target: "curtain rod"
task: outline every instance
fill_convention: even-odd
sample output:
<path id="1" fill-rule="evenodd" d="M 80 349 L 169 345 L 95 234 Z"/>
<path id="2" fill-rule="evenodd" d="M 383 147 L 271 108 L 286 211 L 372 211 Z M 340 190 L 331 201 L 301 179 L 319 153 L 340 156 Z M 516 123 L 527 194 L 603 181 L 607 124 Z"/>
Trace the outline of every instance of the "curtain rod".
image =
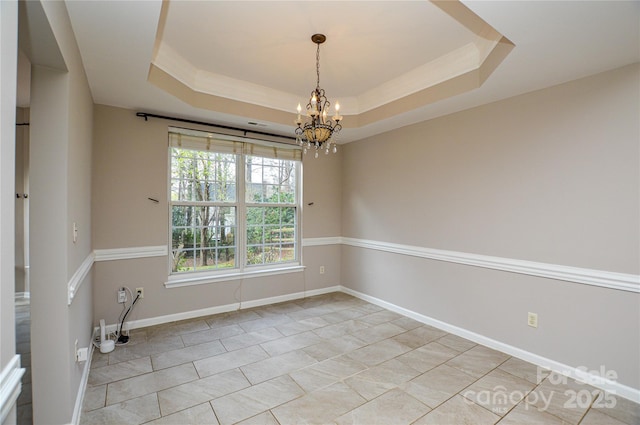
<path id="1" fill-rule="evenodd" d="M 160 115 L 151 113 L 141 112 L 137 112 L 135 116 L 143 118 L 146 122 L 150 118 L 156 118 L 180 122 L 201 125 L 219 128 L 229 130 L 239 131 L 244 132 L 245 136 L 249 133 L 280 138 L 292 140 L 295 140 L 295 137 L 289 136 L 280 135 L 272 133 L 253 130 L 244 129 L 236 127 L 210 123 L 201 121 L 187 119 L 175 117 Z"/>

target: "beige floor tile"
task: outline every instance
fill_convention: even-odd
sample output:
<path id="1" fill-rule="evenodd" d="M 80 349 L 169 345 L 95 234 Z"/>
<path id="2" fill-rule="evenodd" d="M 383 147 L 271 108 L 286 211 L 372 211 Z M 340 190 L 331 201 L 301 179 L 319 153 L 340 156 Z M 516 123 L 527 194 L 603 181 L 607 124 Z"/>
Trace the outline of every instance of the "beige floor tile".
<path id="1" fill-rule="evenodd" d="M 420 375 L 420 372 L 403 363 L 396 359 L 391 359 L 373 367 L 364 370 L 355 375 L 356 377 L 374 382 L 384 382 L 396 385 L 400 385 L 411 380 Z"/>
<path id="2" fill-rule="evenodd" d="M 177 322 L 172 326 L 170 327 L 173 333 L 178 334 L 183 334 L 210 329 L 210 328 L 204 319 L 192 319 L 190 320 Z"/>
<path id="3" fill-rule="evenodd" d="M 377 325 L 373 325 L 354 334 L 354 336 L 367 344 L 373 344 L 373 343 L 388 339 L 395 336 L 406 332 L 405 329 L 391 323 L 387 322 Z"/>
<path id="4" fill-rule="evenodd" d="M 423 326 L 423 323 L 408 317 L 407 317 L 402 316 L 397 319 L 391 321 L 391 323 L 396 325 L 402 327 L 403 329 L 410 330 Z"/>
<path id="5" fill-rule="evenodd" d="M 154 419 L 160 418 L 160 414 L 156 394 L 152 393 L 147 395 L 129 400 L 103 408 L 87 412 L 81 413 L 80 422 L 81 425 L 112 424 L 120 424 L 135 425 L 144 423 Z"/>
<path id="6" fill-rule="evenodd" d="M 290 375 L 306 392 L 311 392 L 338 382 L 361 371 L 366 369 L 366 366 L 344 356 L 340 356 L 335 358 L 326 360 L 308 367 L 291 372 Z"/>
<path id="7" fill-rule="evenodd" d="M 278 356 L 272 357 L 241 367 L 241 369 L 249 381 L 254 385 L 288 373 L 295 370 L 303 368 L 312 364 L 316 363 L 316 360 L 301 351 L 293 351 Z"/>
<path id="8" fill-rule="evenodd" d="M 217 340 L 208 343 L 204 343 L 162 353 L 154 354 L 151 357 L 152 364 L 154 370 L 158 370 L 198 360 L 216 355 L 227 351 L 220 342 Z"/>
<path id="9" fill-rule="evenodd" d="M 383 310 L 363 316 L 358 319 L 359 320 L 369 324 L 373 326 L 393 321 L 402 317 L 400 314 L 387 310 Z"/>
<path id="10" fill-rule="evenodd" d="M 456 395 L 423 417 L 419 420 L 415 422 L 415 425 L 493 425 L 501 418 L 480 406 L 458 395 Z"/>
<path id="11" fill-rule="evenodd" d="M 430 408 L 408 394 L 398 389 L 394 389 L 337 418 L 336 423 L 340 425 L 356 424 L 379 425 L 401 425 L 410 424 L 431 410 Z"/>
<path id="12" fill-rule="evenodd" d="M 526 397 L 529 392 L 534 388 L 535 384 L 517 377 L 499 369 L 495 369 L 462 391 L 461 395 L 468 399 L 498 415 L 503 416 L 522 400 Z"/>
<path id="13" fill-rule="evenodd" d="M 163 390 L 158 392 L 158 399 L 162 415 L 168 415 L 179 411 L 214 399 L 248 387 L 251 385 L 237 368 L 230 371 L 225 372 Z"/>
<path id="14" fill-rule="evenodd" d="M 363 322 L 360 322 L 356 320 L 348 320 L 346 321 L 327 326 L 313 331 L 315 333 L 319 336 L 326 339 L 331 339 L 341 337 L 348 334 L 356 334 L 369 327 L 369 325 Z"/>
<path id="15" fill-rule="evenodd" d="M 312 345 L 324 342 L 324 339 L 310 331 L 305 332 L 281 338 L 267 342 L 261 344 L 262 348 L 271 356 L 276 356 L 282 354 Z"/>
<path id="16" fill-rule="evenodd" d="M 517 358 L 511 357 L 499 366 L 499 369 L 503 370 L 515 376 L 517 376 L 534 384 L 538 384 L 544 380 L 549 374 L 549 370 Z"/>
<path id="17" fill-rule="evenodd" d="M 147 423 L 144 425 L 185 425 L 189 424 L 198 425 L 220 425 L 210 404 L 208 403 L 204 403 L 167 416 L 165 416 Z"/>
<path id="18" fill-rule="evenodd" d="M 436 407 L 462 390 L 475 381 L 474 378 L 457 369 L 448 366 L 445 364 L 437 367 L 417 377 L 411 381 L 404 384 L 401 388 L 427 405 L 432 408 Z"/>
<path id="19" fill-rule="evenodd" d="M 361 310 L 355 309 L 345 309 L 343 310 L 335 311 L 324 315 L 319 317 L 318 318 L 323 320 L 329 324 L 335 324 L 343 322 L 348 320 L 352 320 L 357 319 L 366 315 L 370 313 Z"/>
<path id="20" fill-rule="evenodd" d="M 372 400 L 391 389 L 406 383 L 420 374 L 418 371 L 400 362 L 396 359 L 392 359 L 381 364 L 363 371 L 345 380 L 348 385 L 355 390 L 362 396 L 368 400 Z"/>
<path id="21" fill-rule="evenodd" d="M 181 337 L 178 335 L 173 335 L 171 336 L 154 339 L 151 343 L 145 340 L 139 341 L 131 340 L 128 344 L 120 346 L 116 346 L 115 350 L 109 354 L 109 364 L 112 365 L 120 362 L 127 361 L 149 356 L 156 353 L 159 353 L 184 347 Z"/>
<path id="22" fill-rule="evenodd" d="M 241 327 L 247 332 L 252 332 L 271 327 L 272 327 L 290 322 L 294 320 L 285 314 L 281 314 L 277 315 L 271 315 L 268 317 L 261 317 L 258 319 L 246 321 L 239 323 L 240 327 Z"/>
<path id="23" fill-rule="evenodd" d="M 274 327 L 265 328 L 258 331 L 238 334 L 227 338 L 223 338 L 221 341 L 225 348 L 229 351 L 237 350 L 251 346 L 256 345 L 273 340 L 283 338 L 283 334 Z"/>
<path id="24" fill-rule="evenodd" d="M 587 410 L 598 397 L 601 391 L 589 385 L 584 384 L 570 378 L 560 375 L 553 371 L 548 377 L 529 394 L 525 400 L 527 403 L 556 416 L 572 424 L 577 424 L 584 415 Z"/>
<path id="25" fill-rule="evenodd" d="M 231 337 L 237 335 L 244 334 L 244 330 L 237 324 L 229 324 L 231 325 L 216 327 L 211 329 L 185 334 L 181 336 L 185 346 L 195 345 Z"/>
<path id="26" fill-rule="evenodd" d="M 373 366 L 410 351 L 410 348 L 405 345 L 389 339 L 387 339 L 358 349 L 347 354 L 347 356 L 368 366 Z"/>
<path id="27" fill-rule="evenodd" d="M 580 425 L 630 425 L 634 423 L 624 422 L 605 414 L 598 410 L 590 409 L 580 423 Z M 634 422 L 637 424 L 638 422 Z"/>
<path id="28" fill-rule="evenodd" d="M 364 342 L 351 335 L 344 335 L 344 336 L 333 338 L 320 343 L 301 349 L 306 353 L 318 361 L 321 361 L 353 351 L 366 345 Z"/>
<path id="29" fill-rule="evenodd" d="M 87 387 L 84 396 L 83 406 L 82 411 L 89 411 L 105 407 L 106 403 L 106 393 L 107 385 L 94 386 Z"/>
<path id="30" fill-rule="evenodd" d="M 439 343 L 460 352 L 466 351 L 472 348 L 478 344 L 471 341 L 452 334 L 448 334 L 438 339 Z"/>
<path id="31" fill-rule="evenodd" d="M 99 368 L 100 367 L 107 366 L 109 363 L 109 354 L 107 353 L 101 353 L 98 349 L 94 349 L 92 354 L 91 363 L 91 369 Z"/>
<path id="32" fill-rule="evenodd" d="M 275 418 L 271 412 L 267 411 L 255 416 L 245 420 L 237 423 L 237 425 L 280 425 Z"/>
<path id="33" fill-rule="evenodd" d="M 314 318 L 305 319 L 298 321 L 294 321 L 279 325 L 278 324 L 275 328 L 285 336 L 289 336 L 300 333 L 324 327 L 330 324 L 328 321 L 321 317 L 312 317 Z"/>
<path id="34" fill-rule="evenodd" d="M 254 416 L 299 397 L 304 395 L 304 391 L 288 376 L 285 375 L 250 387 L 216 399 L 210 402 L 219 420 L 222 425 L 232 424 Z"/>
<path id="35" fill-rule="evenodd" d="M 151 393 L 199 379 L 195 369 L 191 363 L 188 364 L 182 365 L 118 381 L 107 385 L 107 405 L 110 405 Z"/>
<path id="36" fill-rule="evenodd" d="M 327 424 L 333 422 L 334 419 L 367 402 L 353 390 L 343 383 L 338 383 L 331 386 L 307 394 L 273 409 L 272 413 L 281 425 Z"/>
<path id="37" fill-rule="evenodd" d="M 138 359 L 122 362 L 93 369 L 90 374 L 88 380 L 88 385 L 93 386 L 97 386 L 148 373 L 153 371 L 151 361 L 149 357 L 146 357 Z"/>
<path id="38" fill-rule="evenodd" d="M 491 349 L 483 346 L 479 346 L 479 345 L 472 348 L 447 362 L 446 364 L 450 366 L 458 369 L 468 374 L 479 378 L 498 366 L 509 358 L 509 355 Z"/>
<path id="39" fill-rule="evenodd" d="M 424 325 L 404 333 L 398 335 L 393 338 L 395 340 L 414 349 L 436 340 L 446 335 L 446 332 L 440 330 L 427 325 Z"/>
<path id="40" fill-rule="evenodd" d="M 506 415 L 503 418 L 500 422 L 500 425 L 569 425 L 571 424 L 547 412 L 540 410 L 534 406 L 533 406 L 523 402 L 518 405 Z"/>
<path id="41" fill-rule="evenodd" d="M 602 392 L 593 404 L 594 409 L 599 411 L 607 415 L 630 425 L 635 425 L 640 424 L 640 404 L 628 400 L 622 397 L 609 393 Z"/>
<path id="42" fill-rule="evenodd" d="M 286 301 L 288 302 L 283 302 L 261 307 L 261 309 L 271 314 L 285 314 L 303 310 L 303 307 L 299 306 L 295 301 Z"/>
<path id="43" fill-rule="evenodd" d="M 219 373 L 224 371 L 233 369 L 262 360 L 269 356 L 260 346 L 251 346 L 246 348 L 221 354 L 204 359 L 198 360 L 193 363 L 198 373 L 201 378 Z"/>
<path id="44" fill-rule="evenodd" d="M 205 318 L 206 323 L 212 328 L 222 327 L 241 323 L 245 321 L 254 320 L 258 319 L 261 317 L 253 311 L 249 310 L 241 310 L 225 313 L 215 315 Z"/>
<path id="45" fill-rule="evenodd" d="M 414 350 L 408 352 L 397 357 L 398 360 L 423 373 L 439 365 L 444 363 L 460 353 L 436 342 L 432 342 L 422 346 Z"/>

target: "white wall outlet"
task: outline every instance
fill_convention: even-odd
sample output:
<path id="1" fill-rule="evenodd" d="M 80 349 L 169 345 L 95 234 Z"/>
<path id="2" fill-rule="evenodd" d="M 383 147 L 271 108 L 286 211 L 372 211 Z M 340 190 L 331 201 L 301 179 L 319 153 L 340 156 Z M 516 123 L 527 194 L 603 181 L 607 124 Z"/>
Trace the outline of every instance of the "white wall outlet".
<path id="1" fill-rule="evenodd" d="M 536 313 L 528 312 L 528 325 L 531 327 L 537 328 L 538 326 L 538 316 Z"/>
<path id="2" fill-rule="evenodd" d="M 321 275 L 325 274 L 325 266 L 320 266 L 319 272 Z"/>
<path id="3" fill-rule="evenodd" d="M 73 222 L 73 243 L 76 243 L 78 238 L 78 227 L 76 222 Z"/>
<path id="4" fill-rule="evenodd" d="M 80 348 L 76 350 L 76 361 L 79 362 L 83 362 L 88 360 L 88 348 L 86 347 L 82 348 Z"/>
<path id="5" fill-rule="evenodd" d="M 120 289 L 119 291 L 118 289 L 118 303 L 125 303 L 127 299 L 126 298 L 126 293 L 124 289 Z"/>
<path id="6" fill-rule="evenodd" d="M 140 299 L 144 298 L 144 289 L 143 287 L 139 287 L 137 288 L 136 289 L 136 297 L 138 294 Z"/>

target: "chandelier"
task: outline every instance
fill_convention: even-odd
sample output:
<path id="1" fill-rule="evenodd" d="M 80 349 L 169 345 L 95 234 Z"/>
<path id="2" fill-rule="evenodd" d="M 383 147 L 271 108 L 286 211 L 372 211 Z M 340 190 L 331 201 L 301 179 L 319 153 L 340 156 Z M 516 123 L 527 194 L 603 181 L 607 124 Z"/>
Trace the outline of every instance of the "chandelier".
<path id="1" fill-rule="evenodd" d="M 338 134 L 342 127 L 340 123 L 343 117 L 339 113 L 340 105 L 336 102 L 335 108 L 335 115 L 329 119 L 328 115 L 331 104 L 326 98 L 324 89 L 320 88 L 320 68 L 319 63 L 320 45 L 326 41 L 326 36 L 322 34 L 314 34 L 310 39 L 317 44 L 316 63 L 317 84 L 315 89 L 311 93 L 310 99 L 306 106 L 306 113 L 308 120 L 303 123 L 301 116 L 302 107 L 299 103 L 297 107 L 297 118 L 294 123 L 298 126 L 295 130 L 297 142 L 303 147 L 303 152 L 306 154 L 309 149 L 314 149 L 316 159 L 318 156 L 318 152 L 324 149 L 327 155 L 330 151 L 337 152 L 337 147 L 334 136 Z"/>

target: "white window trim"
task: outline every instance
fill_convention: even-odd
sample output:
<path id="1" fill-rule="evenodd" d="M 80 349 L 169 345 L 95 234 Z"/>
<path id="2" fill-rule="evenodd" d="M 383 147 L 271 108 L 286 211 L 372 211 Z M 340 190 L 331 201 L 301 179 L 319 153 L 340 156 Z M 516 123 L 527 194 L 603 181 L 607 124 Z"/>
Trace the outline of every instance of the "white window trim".
<path id="1" fill-rule="evenodd" d="M 270 276 L 294 273 L 303 272 L 306 267 L 299 264 L 286 263 L 288 267 L 276 267 L 256 269 L 255 270 L 240 272 L 235 268 L 233 273 L 219 273 L 214 274 L 206 272 L 185 274 L 175 275 L 170 275 L 167 282 L 164 283 L 166 288 L 172 288 L 224 282 L 228 282 L 252 278 L 258 278 Z"/>
<path id="2" fill-rule="evenodd" d="M 252 153 L 236 153 L 236 185 L 237 195 L 236 208 L 237 232 L 245 237 L 240 250 L 240 244 L 236 242 L 236 258 L 238 266 L 232 269 L 223 269 L 200 272 L 190 272 L 174 273 L 171 266 L 172 240 L 172 208 L 174 203 L 171 199 L 172 157 L 171 152 L 171 145 L 169 144 L 167 172 L 168 186 L 168 246 L 169 259 L 167 263 L 168 271 L 168 278 L 164 286 L 168 288 L 197 285 L 228 281 L 234 281 L 249 278 L 263 277 L 304 271 L 302 259 L 303 252 L 302 239 L 302 160 L 294 160 L 296 165 L 296 238 L 296 260 L 274 264 L 252 265 L 246 265 L 247 251 L 246 230 L 246 216 L 247 204 L 245 199 L 246 179 L 245 157 Z M 220 138 L 238 141 L 244 138 L 222 135 L 215 135 Z M 259 141 L 251 139 L 245 143 L 260 145 Z M 181 132 L 185 129 L 169 128 L 169 132 Z M 264 145 L 271 146 L 275 144 L 264 140 Z M 191 134 L 201 132 L 188 130 Z M 187 149 L 198 149 L 190 145 Z M 175 203 L 180 204 L 182 200 Z"/>

